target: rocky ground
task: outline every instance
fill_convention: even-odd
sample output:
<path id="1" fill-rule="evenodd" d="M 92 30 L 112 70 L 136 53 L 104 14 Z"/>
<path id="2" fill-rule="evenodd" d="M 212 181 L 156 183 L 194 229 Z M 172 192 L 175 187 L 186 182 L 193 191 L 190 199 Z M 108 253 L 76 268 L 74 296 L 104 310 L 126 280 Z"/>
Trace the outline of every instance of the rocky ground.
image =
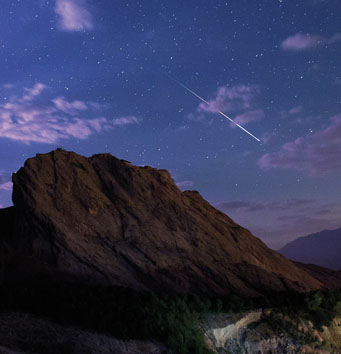
<path id="1" fill-rule="evenodd" d="M 261 354 L 287 354 L 304 353 L 327 354 L 333 353 L 336 354 L 341 354 L 341 317 L 335 318 L 329 327 L 323 327 L 323 330 L 318 330 L 308 321 L 304 321 L 300 320 L 298 324 L 285 317 L 286 320 L 289 325 L 283 327 L 279 330 L 274 329 L 269 321 L 264 320 L 270 315 L 270 310 L 264 311 L 254 311 L 243 314 L 230 315 L 222 314 L 208 316 L 202 324 L 205 334 L 206 340 L 210 347 L 218 353 Z M 284 315 L 277 315 L 282 318 Z"/>
<path id="2" fill-rule="evenodd" d="M 77 328 L 54 323 L 46 319 L 42 319 L 28 314 L 18 313 L 0 313 L 0 354 L 148 354 L 166 354 L 170 353 L 163 345 L 155 342 L 129 341 L 118 340 L 108 336 L 84 330 Z"/>
<path id="3" fill-rule="evenodd" d="M 322 331 L 317 331 L 310 322 L 301 321 L 298 330 L 306 335 L 301 337 L 293 336 L 290 330 L 275 331 L 269 324 L 262 320 L 262 316 L 269 314 L 270 310 L 264 312 L 260 310 L 239 314 L 228 314 L 210 315 L 201 323 L 208 345 L 218 354 L 291 354 L 300 353 L 329 354 L 341 354 L 341 318 L 335 318 L 330 327 L 324 327 Z M 0 313 L 0 354 L 170 354 L 174 353 L 158 342 L 146 342 L 133 340 L 125 341 L 78 328 L 55 323 L 49 320 L 22 313 Z"/>

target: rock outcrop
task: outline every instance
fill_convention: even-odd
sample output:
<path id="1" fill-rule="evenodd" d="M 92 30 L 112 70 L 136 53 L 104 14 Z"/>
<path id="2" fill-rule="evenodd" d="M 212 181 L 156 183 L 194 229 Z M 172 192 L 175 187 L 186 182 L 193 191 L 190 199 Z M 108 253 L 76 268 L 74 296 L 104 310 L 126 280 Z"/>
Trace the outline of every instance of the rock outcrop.
<path id="1" fill-rule="evenodd" d="M 230 353 L 238 352 L 245 345 L 244 340 L 249 330 L 249 326 L 252 324 L 260 321 L 262 316 L 262 310 L 241 314 L 230 314 L 212 315 L 206 318 L 202 325 L 203 332 L 205 333 L 205 339 L 210 348 L 218 351 L 223 349 Z"/>
<path id="2" fill-rule="evenodd" d="M 205 335 L 205 339 L 208 345 L 214 352 L 219 353 L 266 354 L 271 353 L 284 354 L 307 353 L 324 354 L 341 352 L 341 318 L 338 316 L 334 318 L 328 327 L 325 326 L 321 329 L 316 329 L 310 321 L 300 319 L 299 325 L 287 316 L 285 317 L 290 326 L 285 327 L 275 330 L 269 321 L 265 318 L 271 314 L 271 308 L 264 311 L 253 311 L 245 313 L 235 314 L 222 314 L 212 315 L 203 320 L 201 325 Z"/>
<path id="3" fill-rule="evenodd" d="M 213 207 L 195 191 L 180 192 L 167 170 L 159 170 L 149 167 L 138 167 L 107 154 L 100 154 L 87 158 L 72 152 L 57 150 L 28 159 L 23 168 L 13 175 L 14 227 L 10 241 L 17 254 L 29 256 L 55 270 L 71 274 L 85 280 L 104 284 L 130 287 L 139 290 L 169 290 L 179 292 L 196 292 L 221 295 L 233 293 L 246 296 L 257 296 L 268 291 L 307 291 L 324 287 L 323 281 L 318 280 L 280 254 L 270 249 L 247 230 Z"/>

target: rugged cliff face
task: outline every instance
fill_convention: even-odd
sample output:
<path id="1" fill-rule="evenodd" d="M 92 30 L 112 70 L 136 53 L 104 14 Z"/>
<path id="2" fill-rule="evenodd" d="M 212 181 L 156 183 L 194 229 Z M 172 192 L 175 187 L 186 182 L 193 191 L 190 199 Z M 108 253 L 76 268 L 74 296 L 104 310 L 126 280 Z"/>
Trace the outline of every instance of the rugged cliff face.
<path id="1" fill-rule="evenodd" d="M 87 158 L 68 151 L 59 150 L 46 154 L 39 154 L 34 158 L 28 159 L 25 164 L 13 177 L 14 188 L 15 224 L 10 243 L 17 249 L 17 254 L 25 254 L 44 263 L 53 269 L 75 275 L 80 278 L 106 284 L 125 286 L 137 289 L 162 289 L 180 292 L 199 292 L 224 295 L 234 292 L 246 296 L 256 296 L 270 290 L 281 291 L 289 290 L 306 291 L 323 287 L 323 283 L 276 252 L 268 248 L 248 231 L 214 208 L 195 191 L 180 192 L 167 171 L 146 167 L 136 167 L 107 153 Z"/>

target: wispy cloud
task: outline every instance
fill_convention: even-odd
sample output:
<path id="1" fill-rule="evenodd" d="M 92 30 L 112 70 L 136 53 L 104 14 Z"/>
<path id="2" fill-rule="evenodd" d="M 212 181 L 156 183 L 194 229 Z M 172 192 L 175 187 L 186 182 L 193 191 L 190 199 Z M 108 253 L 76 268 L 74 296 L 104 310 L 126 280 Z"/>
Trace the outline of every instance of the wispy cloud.
<path id="1" fill-rule="evenodd" d="M 77 138 L 78 139 L 86 139 L 92 134 L 127 125 L 137 124 L 141 122 L 140 118 L 134 116 L 120 117 L 113 119 L 109 119 L 102 117 L 98 117 L 98 111 L 106 107 L 96 103 L 77 100 L 69 102 L 66 98 L 60 97 L 41 100 L 41 93 L 48 88 L 43 84 L 39 83 L 30 88 L 26 88 L 22 97 L 13 96 L 9 101 L 0 105 L 0 137 L 8 138 L 17 141 L 27 143 L 33 142 L 53 144 L 63 139 Z M 92 115 L 96 115 L 94 118 L 88 118 Z M 81 116 L 86 114 L 86 118 Z"/>
<path id="2" fill-rule="evenodd" d="M 86 0 L 56 0 L 55 11 L 58 17 L 58 24 L 60 29 L 66 31 L 75 31 L 92 30 L 94 27 L 94 21 L 93 16 L 88 7 Z"/>
<path id="3" fill-rule="evenodd" d="M 324 38 L 320 36 L 308 34 L 299 34 L 299 33 L 285 39 L 281 44 L 282 49 L 286 51 L 302 51 L 313 48 L 320 45 L 324 43 Z"/>
<path id="4" fill-rule="evenodd" d="M 43 92 L 47 87 L 47 86 L 41 83 L 37 83 L 31 88 L 24 88 L 24 90 L 26 93 L 22 98 L 23 101 L 25 101 L 29 102 L 33 100 Z"/>
<path id="5" fill-rule="evenodd" d="M 261 136 L 261 140 L 263 144 L 267 144 L 271 142 L 276 136 L 276 133 L 272 132 L 266 132 Z"/>
<path id="6" fill-rule="evenodd" d="M 310 207 L 316 203 L 316 200 L 306 199 L 288 199 L 288 200 L 272 202 L 259 202 L 239 201 L 225 202 L 216 205 L 221 209 L 227 210 L 231 212 L 236 211 L 251 212 L 262 211 L 267 212 L 277 210 L 277 211 L 297 209 L 298 208 L 305 208 Z"/>
<path id="7" fill-rule="evenodd" d="M 219 88 L 214 99 L 208 101 L 209 104 L 200 103 L 198 110 L 200 112 L 217 113 L 221 111 L 228 113 L 250 109 L 254 101 L 255 94 L 259 91 L 257 86 L 238 85 L 230 87 L 226 86 L 223 86 Z"/>
<path id="8" fill-rule="evenodd" d="M 318 35 L 308 34 L 310 33 L 304 34 L 298 33 L 285 39 L 281 44 L 281 48 L 285 51 L 289 51 L 296 52 L 308 50 L 323 45 L 329 44 L 333 44 L 341 40 L 341 33 L 337 33 L 329 38 Z"/>
<path id="9" fill-rule="evenodd" d="M 235 220 L 235 221 L 248 228 L 257 236 L 261 238 L 271 247 L 277 249 L 296 238 L 302 236 L 325 229 L 332 229 L 340 226 L 340 221 L 339 217 L 341 210 L 341 205 L 328 203 L 315 200 L 305 199 L 290 199 L 281 201 L 261 202 L 242 201 L 224 202 L 214 205 L 220 210 L 224 212 Z"/>
<path id="10" fill-rule="evenodd" d="M 141 118 L 134 116 L 125 116 L 127 117 L 122 117 L 114 119 L 112 123 L 115 126 L 122 126 L 140 124 L 141 122 Z"/>
<path id="11" fill-rule="evenodd" d="M 55 104 L 56 108 L 65 113 L 72 115 L 76 115 L 80 112 L 78 111 L 83 111 L 88 110 L 88 106 L 85 102 L 77 100 L 70 102 L 69 102 L 63 97 L 58 97 L 54 99 L 51 101 Z"/>
<path id="12" fill-rule="evenodd" d="M 266 116 L 262 109 L 258 109 L 257 105 L 256 98 L 260 91 L 259 87 L 256 85 L 242 85 L 230 86 L 223 86 L 219 87 L 213 99 L 207 101 L 208 105 L 202 102 L 197 107 L 196 112 L 192 112 L 186 115 L 187 120 L 198 122 L 205 122 L 210 124 L 214 121 L 211 114 L 216 114 L 220 112 L 224 112 L 237 123 L 244 126 L 252 122 L 255 122 L 261 120 Z M 237 126 L 231 122 L 231 127 L 235 127 Z"/>
<path id="13" fill-rule="evenodd" d="M 258 160 L 258 164 L 262 169 L 281 168 L 290 168 L 305 171 L 311 175 L 321 175 L 326 174 L 332 171 L 337 171 L 341 170 L 341 114 L 331 117 L 330 124 L 328 127 L 313 134 L 301 137 L 292 142 L 289 142 L 283 145 L 278 152 L 268 153 L 264 155 Z"/>
<path id="14" fill-rule="evenodd" d="M 12 186 L 13 186 L 12 182 L 4 182 L 6 183 L 1 183 L 0 186 L 0 190 L 3 190 L 8 191 L 12 190 Z"/>
<path id="15" fill-rule="evenodd" d="M 244 113 L 238 115 L 234 117 L 234 122 L 235 122 L 243 126 L 244 126 L 252 122 L 254 122 L 262 120 L 265 116 L 264 111 L 261 109 L 257 109 L 259 110 L 248 111 Z M 237 126 L 232 123 L 231 124 L 232 127 L 236 127 Z"/>
<path id="16" fill-rule="evenodd" d="M 294 108 L 290 109 L 288 113 L 291 115 L 295 115 L 301 113 L 302 113 L 303 109 L 303 107 L 301 106 L 295 106 L 297 107 L 292 107 Z"/>
<path id="17" fill-rule="evenodd" d="M 2 87 L 6 89 L 11 89 L 15 87 L 15 85 L 11 84 L 3 84 Z"/>
<path id="18" fill-rule="evenodd" d="M 193 181 L 185 180 L 187 181 L 182 181 L 176 182 L 176 185 L 180 188 L 188 188 L 194 186 L 194 182 Z"/>
<path id="19" fill-rule="evenodd" d="M 11 177 L 9 173 L 4 173 L 6 174 L 0 174 L 0 190 L 7 191 L 8 191 L 12 190 L 12 186 Z"/>

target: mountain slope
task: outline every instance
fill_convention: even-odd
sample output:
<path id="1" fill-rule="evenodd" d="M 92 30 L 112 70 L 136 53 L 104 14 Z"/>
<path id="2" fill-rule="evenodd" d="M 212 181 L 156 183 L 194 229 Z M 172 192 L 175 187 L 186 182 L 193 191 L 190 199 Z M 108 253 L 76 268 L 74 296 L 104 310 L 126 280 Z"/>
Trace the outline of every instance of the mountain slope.
<path id="1" fill-rule="evenodd" d="M 323 287 L 321 282 L 276 252 L 271 250 L 262 242 L 248 231 L 214 208 L 195 191 L 180 192 L 167 171 L 146 167 L 138 167 L 107 154 L 96 155 L 88 158 L 61 149 L 47 154 L 39 154 L 34 158 L 28 159 L 23 167 L 13 177 L 14 186 L 13 197 L 15 216 L 15 225 L 11 241 L 13 247 L 17 249 L 16 254 L 22 254 L 41 261 L 52 269 L 71 274 L 88 281 L 129 287 L 140 290 L 170 290 L 178 292 L 199 292 L 226 295 L 232 292 L 246 296 L 257 296 L 268 291 L 306 291 Z"/>
<path id="2" fill-rule="evenodd" d="M 297 239 L 289 243 L 279 250 L 279 252 L 288 258 L 302 263 L 313 264 L 337 270 L 341 270 L 341 228 L 334 230 L 327 230 L 303 237 Z"/>

